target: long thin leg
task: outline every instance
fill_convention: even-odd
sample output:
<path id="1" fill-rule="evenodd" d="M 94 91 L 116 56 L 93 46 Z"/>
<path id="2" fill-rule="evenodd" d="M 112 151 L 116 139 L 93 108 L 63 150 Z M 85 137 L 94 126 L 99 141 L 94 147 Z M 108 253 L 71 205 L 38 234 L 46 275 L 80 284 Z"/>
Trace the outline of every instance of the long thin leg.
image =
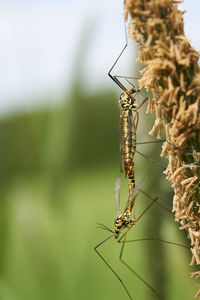
<path id="1" fill-rule="evenodd" d="M 200 165 L 197 165 L 200 163 L 196 162 L 198 163 L 184 164 L 180 167 L 185 168 L 190 168 L 195 167 L 199 168 L 200 166 Z"/>
<path id="2" fill-rule="evenodd" d="M 121 283 L 129 298 L 130 299 L 132 300 L 132 298 L 129 292 L 124 283 L 117 273 L 116 272 L 109 264 L 99 252 L 97 249 L 97 248 L 112 237 L 115 235 L 113 233 L 112 235 L 108 237 L 108 238 L 104 240 L 100 243 L 94 247 L 95 252 L 96 252 L 103 261 L 107 266 L 110 269 L 120 282 Z"/>
<path id="3" fill-rule="evenodd" d="M 158 295 L 158 292 L 145 280 L 126 263 L 122 258 L 124 248 L 125 244 L 128 231 L 130 230 L 132 226 L 126 231 L 126 232 L 124 236 L 124 240 L 122 241 L 122 245 L 119 258 L 122 263 L 138 278 L 154 293 L 155 293 L 158 298 L 163 300 L 163 299 L 159 293 Z"/>
<path id="4" fill-rule="evenodd" d="M 157 241 L 174 245 L 188 249 L 190 249 L 190 247 L 176 243 L 156 238 L 144 238 L 140 239 L 130 240 L 127 241 L 126 239 L 128 231 L 128 229 L 125 234 L 121 237 L 124 237 L 124 239 L 125 240 L 121 241 L 122 238 L 119 238 L 121 239 L 117 241 L 120 243 L 122 243 L 122 245 L 119 258 L 122 263 L 138 278 L 155 294 L 158 298 L 163 300 L 163 297 L 157 292 L 155 288 L 154 288 L 145 280 L 132 268 L 122 259 L 122 257 L 124 249 L 125 243 L 132 242 L 144 241 L 151 240 Z M 129 229 L 130 231 L 130 228 Z"/>
<path id="5" fill-rule="evenodd" d="M 117 75 L 118 76 L 114 76 L 118 78 L 131 79 L 137 79 L 137 80 L 141 78 L 135 77 L 131 77 L 127 76 Z"/>
<path id="6" fill-rule="evenodd" d="M 136 87 L 133 83 L 128 80 L 128 78 L 131 79 L 129 78 L 134 79 L 139 79 L 141 78 L 137 78 L 124 76 L 115 75 L 114 77 L 118 79 L 118 78 L 122 78 L 126 79 L 127 82 L 131 85 L 132 85 L 135 90 L 135 92 L 140 92 L 140 89 L 136 89 Z"/>
<path id="7" fill-rule="evenodd" d="M 157 238 L 153 237 L 149 237 L 147 238 L 143 238 L 131 240 L 127 240 L 125 241 L 126 243 L 131 242 L 147 241 L 158 241 L 160 242 L 169 244 L 177 246 L 188 249 L 190 249 L 190 247 L 186 245 L 184 245 L 177 243 L 169 241 L 164 240 Z M 121 241 L 118 242 L 122 243 Z"/>
<path id="8" fill-rule="evenodd" d="M 141 214 L 135 221 L 127 230 L 120 240 L 117 242 L 121 242 L 122 238 L 124 238 L 122 242 L 122 245 L 119 258 L 122 263 L 137 277 L 154 293 L 155 293 L 158 298 L 163 300 L 163 299 L 159 293 L 158 295 L 158 292 L 145 280 L 129 266 L 122 258 L 122 256 L 126 240 L 128 231 L 134 226 L 136 222 L 140 220 L 152 205 L 156 202 L 158 198 L 155 198 L 146 208 Z"/>
<path id="9" fill-rule="evenodd" d="M 162 208 L 163 209 L 170 213 L 172 215 L 173 215 L 172 211 L 167 208 L 161 204 L 157 201 L 156 200 L 156 204 Z M 140 188 L 139 187 L 139 191 L 142 193 L 148 198 L 153 201 L 154 201 L 154 199 Z M 168 202 L 170 204 L 172 204 L 169 200 L 163 199 L 163 201 Z M 161 199 L 162 201 L 162 198 L 158 197 L 157 198 L 157 199 Z"/>
<path id="10" fill-rule="evenodd" d="M 164 166 L 153 159 L 145 155 L 139 151 L 137 150 L 134 151 L 136 152 L 145 158 L 158 166 L 162 169 L 164 170 L 167 168 L 165 167 Z M 146 142 L 136 142 L 136 145 L 142 145 L 156 143 L 166 142 L 170 144 L 171 145 L 172 145 L 177 148 L 177 147 L 173 145 L 173 144 L 169 142 L 165 139 L 161 139 L 161 140 L 150 141 Z"/>
<path id="11" fill-rule="evenodd" d="M 123 53 L 127 47 L 128 46 L 128 42 L 126 28 L 126 23 L 125 26 L 125 35 L 126 41 L 125 45 L 120 53 L 114 63 L 110 69 L 108 73 L 108 75 L 120 88 L 126 92 L 127 90 L 124 86 L 117 78 L 117 77 L 112 75 L 111 73 L 113 69 L 117 63 Z"/>
<path id="12" fill-rule="evenodd" d="M 135 223 L 139 221 L 149 209 L 158 199 L 158 197 L 156 197 L 146 208 L 141 214 L 135 221 Z"/>
<path id="13" fill-rule="evenodd" d="M 138 111 L 136 111 L 135 116 L 136 123 L 135 124 L 135 130 L 137 130 L 139 119 L 139 115 Z M 133 121 L 129 130 L 129 133 L 127 134 L 130 134 L 130 129 L 131 131 L 134 123 Z"/>
<path id="14" fill-rule="evenodd" d="M 164 166 L 153 159 L 145 155 L 137 150 L 134 151 L 136 152 L 148 160 L 152 162 L 158 166 L 163 170 L 164 170 L 167 168 L 165 167 Z"/>
<path id="15" fill-rule="evenodd" d="M 118 241 L 120 243 L 122 243 L 122 245 L 119 258 L 122 263 L 137 277 L 154 293 L 155 293 L 158 298 L 163 300 L 163 299 L 153 287 L 137 273 L 122 259 L 122 256 L 126 240 L 128 232 L 135 224 L 136 222 L 140 220 L 152 205 L 157 201 L 158 197 L 154 199 L 153 200 L 140 215 L 135 221 L 126 231 Z M 122 240 L 123 238 L 123 242 Z"/>
<path id="16" fill-rule="evenodd" d="M 146 208 L 141 214 L 133 223 L 131 226 L 130 224 L 130 228 L 132 228 L 133 224 L 134 226 L 136 222 L 140 220 L 143 216 L 153 204 L 157 201 L 158 197 L 156 197 Z M 136 190 L 135 188 L 134 194 L 133 194 L 131 199 L 128 202 L 125 209 L 126 212 L 129 208 L 130 207 L 132 208 L 133 207 L 135 202 L 135 197 L 137 196 L 137 192 L 135 195 Z M 140 191 L 140 188 L 139 189 Z M 131 209 L 130 210 L 131 212 Z"/>
<path id="17" fill-rule="evenodd" d="M 138 111 L 148 99 L 148 98 L 147 96 L 137 108 Z"/>
<path id="18" fill-rule="evenodd" d="M 136 142 L 136 145 L 148 144 L 157 143 L 165 142 L 167 140 L 163 139 L 158 140 L 144 142 Z"/>
<path id="19" fill-rule="evenodd" d="M 157 165 L 163 170 L 167 169 L 165 168 L 167 167 L 165 167 L 161 164 L 149 157 L 145 155 L 137 150 L 134 151 L 136 152 L 148 160 Z M 139 145 L 150 144 L 155 143 L 159 143 L 167 141 L 163 139 L 161 140 L 154 141 L 142 142 L 137 142 L 134 144 Z M 122 143 L 124 144 L 126 141 L 129 135 L 131 130 L 134 123 L 133 121 L 132 124 L 127 135 L 123 141 Z M 139 114 L 137 112 L 137 118 L 136 129 L 137 127 L 139 118 Z M 121 171 L 123 174 L 123 168 L 121 167 Z M 124 163 L 122 159 L 121 165 L 122 166 L 123 162 Z M 136 118 L 135 116 L 134 121 Z M 120 151 L 122 152 L 122 150 Z M 122 157 L 122 153 L 121 154 Z M 120 144 L 121 146 L 121 143 Z M 121 147 L 122 149 L 122 146 Z"/>

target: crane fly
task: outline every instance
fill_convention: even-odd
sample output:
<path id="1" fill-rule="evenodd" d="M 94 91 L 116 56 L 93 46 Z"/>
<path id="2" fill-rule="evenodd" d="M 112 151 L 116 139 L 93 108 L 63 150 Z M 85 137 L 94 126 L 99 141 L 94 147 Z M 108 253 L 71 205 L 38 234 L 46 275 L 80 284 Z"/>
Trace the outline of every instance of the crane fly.
<path id="1" fill-rule="evenodd" d="M 129 188 L 129 203 L 133 197 L 135 185 L 134 157 L 136 150 L 136 132 L 138 124 L 139 116 L 138 111 L 142 106 L 149 98 L 145 98 L 140 105 L 136 105 L 136 97 L 140 90 L 135 87 L 128 79 L 133 77 L 129 77 L 112 75 L 112 71 L 115 66 L 128 45 L 127 38 L 126 30 L 125 29 L 126 43 L 116 60 L 109 71 L 108 76 L 120 87 L 123 92 L 120 96 L 119 104 L 120 108 L 120 170 L 122 174 L 125 169 L 125 174 L 128 178 Z M 125 78 L 132 87 L 133 88 L 128 89 L 123 85 L 119 78 Z"/>
<path id="2" fill-rule="evenodd" d="M 94 247 L 94 249 L 96 252 L 108 267 L 111 270 L 121 283 L 127 294 L 130 300 L 132 298 L 129 292 L 124 283 L 117 273 L 116 272 L 109 264 L 100 253 L 97 249 L 98 247 L 107 241 L 112 237 L 116 239 L 118 239 L 121 232 L 126 231 L 118 241 L 120 242 L 123 241 L 122 247 L 120 253 L 120 261 L 129 267 L 122 259 L 122 255 L 124 247 L 124 243 L 125 243 L 128 232 L 142 217 L 146 212 L 153 204 L 157 199 L 156 197 L 153 201 L 152 201 L 138 218 L 132 218 L 131 216 L 131 212 L 134 206 L 137 193 L 137 189 L 135 189 L 135 193 L 133 194 L 132 195 L 132 200 L 129 195 L 129 197 L 124 211 L 122 214 L 119 213 L 120 195 L 121 178 L 119 176 L 116 181 L 115 188 L 115 196 L 116 202 L 117 216 L 114 222 L 114 225 L 115 229 L 113 230 L 102 224 L 99 224 L 101 228 L 112 233 L 110 236 Z M 143 281 L 152 291 L 156 293 L 156 290 L 150 285 L 138 274 L 134 271 L 133 271 L 135 275 Z"/>
<path id="3" fill-rule="evenodd" d="M 135 226 L 137 222 L 141 219 L 154 203 L 157 203 L 158 197 L 154 198 L 154 199 L 140 189 L 143 182 L 136 186 L 134 193 L 132 195 L 132 199 L 129 197 L 125 207 L 124 211 L 121 215 L 119 211 L 120 201 L 120 195 L 121 179 L 122 178 L 118 177 L 115 184 L 115 190 L 114 188 L 115 193 L 116 205 L 117 216 L 114 222 L 114 230 L 112 230 L 108 227 L 103 224 L 98 223 L 99 227 L 100 228 L 112 233 L 111 235 L 95 246 L 94 249 L 98 255 L 112 272 L 120 282 L 130 300 L 133 299 L 129 291 L 121 278 L 113 268 L 102 255 L 97 248 L 113 237 L 117 240 L 118 243 L 122 243 L 122 246 L 120 252 L 119 258 L 122 263 L 138 278 L 160 299 L 163 299 L 156 290 L 155 288 L 154 288 L 132 268 L 123 260 L 123 254 L 125 243 L 130 242 L 136 242 L 141 241 L 152 240 L 167 243 L 173 245 L 175 245 L 186 248 L 190 248 L 189 247 L 176 243 L 159 239 L 160 238 L 143 238 L 135 240 L 127 240 L 127 235 L 130 229 Z M 150 203 L 140 215 L 136 219 L 135 214 L 131 217 L 131 213 L 135 205 L 135 199 L 138 194 L 138 192 L 142 192 L 143 194 L 151 199 Z"/>
<path id="4" fill-rule="evenodd" d="M 157 143 L 166 142 L 177 150 L 181 150 L 178 146 L 165 139 L 159 139 L 161 140 L 139 143 L 136 142 L 136 133 L 138 125 L 139 119 L 139 110 L 148 99 L 149 98 L 144 99 L 140 105 L 136 104 L 138 94 L 140 93 L 140 89 L 137 89 L 134 84 L 132 84 L 128 79 L 139 79 L 133 77 L 117 75 L 112 75 L 112 72 L 128 45 L 128 41 L 127 37 L 126 26 L 125 27 L 125 37 L 126 41 L 124 46 L 108 73 L 108 75 L 120 88 L 123 92 L 120 96 L 119 102 L 120 110 L 120 170 L 122 174 L 125 170 L 125 176 L 128 177 L 129 185 L 129 196 L 131 202 L 132 195 L 134 191 L 135 185 L 134 156 L 136 152 L 147 159 L 158 165 L 165 170 L 165 168 L 160 164 L 137 150 L 136 149 L 136 145 L 140 144 Z M 182 167 L 185 168 L 190 168 L 195 166 L 199 167 L 199 158 L 200 156 L 198 152 L 196 157 L 194 155 L 194 162 L 189 164 L 183 164 Z M 125 79 L 132 87 L 129 89 L 127 89 L 120 79 Z"/>
<path id="5" fill-rule="evenodd" d="M 150 197 L 140 189 L 140 185 L 136 187 L 135 184 L 134 156 L 136 151 L 148 159 L 150 159 L 136 150 L 136 139 L 136 134 L 139 118 L 139 114 L 138 112 L 143 105 L 149 98 L 145 98 L 140 105 L 136 105 L 137 96 L 140 91 L 128 80 L 134 78 L 130 77 L 112 75 L 113 69 L 128 45 L 126 31 L 125 29 L 126 43 L 119 55 L 110 69 L 108 73 L 109 77 L 120 87 L 123 92 L 120 97 L 119 103 L 120 109 L 120 161 L 121 159 L 120 168 L 122 174 L 125 170 L 125 176 L 128 177 L 129 195 L 124 211 L 120 214 L 119 210 L 121 179 L 117 178 L 115 186 L 115 193 L 117 216 L 114 222 L 114 230 L 112 230 L 108 227 L 99 223 L 99 227 L 111 233 L 112 234 L 94 247 L 95 251 L 120 282 L 124 289 L 129 299 L 133 299 L 129 291 L 121 278 L 99 251 L 97 248 L 113 237 L 122 245 L 119 257 L 120 261 L 154 293 L 159 299 L 163 299 L 154 288 L 128 265 L 122 258 L 124 247 L 126 242 L 132 242 L 136 240 L 127 241 L 127 235 L 130 229 L 140 220 L 153 204 L 157 202 L 158 197 L 154 198 L 154 199 Z M 139 191 L 151 199 L 150 203 L 140 215 L 136 219 L 135 214 L 135 200 Z M 136 241 L 151 240 L 155 240 L 187 248 L 189 247 L 175 243 L 154 238 L 143 238 Z M 132 87 L 128 89 L 124 86 L 120 80 L 120 78 L 124 78 Z M 166 141 L 164 140 L 160 140 L 155 142 Z M 154 162 L 151 158 L 150 160 Z"/>
<path id="6" fill-rule="evenodd" d="M 139 116 L 138 111 L 145 102 L 146 102 L 147 98 L 138 106 L 136 103 L 136 95 L 141 91 L 135 88 L 135 86 L 127 79 L 131 79 L 129 77 L 119 76 L 113 76 L 111 73 L 114 67 L 125 50 L 128 44 L 127 41 L 127 35 L 125 30 L 126 39 L 126 43 L 118 57 L 111 68 L 108 73 L 109 77 L 121 88 L 123 92 L 120 97 L 119 103 L 120 107 L 120 161 L 121 159 L 120 169 L 123 173 L 125 168 L 125 174 L 128 178 L 129 184 L 129 195 L 127 203 L 124 212 L 121 214 L 119 214 L 119 210 L 120 190 L 121 182 L 119 178 L 117 179 L 115 187 L 115 196 L 116 200 L 117 216 L 114 223 L 115 228 L 114 231 L 110 229 L 106 226 L 102 224 L 98 224 L 104 229 L 112 233 L 112 235 L 107 238 L 96 246 L 93 248 L 96 252 L 104 262 L 120 281 L 122 285 L 130 299 L 132 298 L 128 290 L 123 282 L 119 276 L 98 251 L 97 248 L 108 240 L 114 236 L 116 240 L 124 229 L 125 231 L 124 235 L 118 240 L 123 242 L 120 254 L 120 259 L 129 269 L 129 267 L 122 259 L 122 255 L 126 239 L 128 232 L 142 217 L 146 212 L 153 204 L 157 199 L 157 198 L 152 201 L 138 218 L 135 218 L 135 212 L 133 217 L 131 217 L 131 213 L 135 205 L 136 192 L 135 185 L 134 157 L 136 149 L 136 131 L 138 123 Z M 127 90 L 118 78 L 124 78 L 132 85 L 131 89 Z M 153 292 L 158 293 L 150 285 L 133 270 L 131 271 L 146 284 Z"/>

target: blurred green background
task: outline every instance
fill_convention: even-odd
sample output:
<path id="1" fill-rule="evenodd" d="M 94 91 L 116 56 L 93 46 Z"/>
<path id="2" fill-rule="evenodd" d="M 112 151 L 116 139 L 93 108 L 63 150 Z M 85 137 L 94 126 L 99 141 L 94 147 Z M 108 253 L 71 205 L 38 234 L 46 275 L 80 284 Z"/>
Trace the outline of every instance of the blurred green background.
<path id="1" fill-rule="evenodd" d="M 93 299 L 97 300 L 108 299 L 128 299 L 120 283 L 94 251 L 94 247 L 110 235 L 107 231 L 96 228 L 98 223 L 102 223 L 112 229 L 116 217 L 114 193 L 115 178 L 119 175 L 119 115 L 118 98 L 121 90 L 114 91 L 114 83 L 110 81 L 110 89 L 103 86 L 98 90 L 88 91 L 88 87 L 82 79 L 85 75 L 83 64 L 87 52 L 88 34 L 87 30 L 78 47 L 72 70 L 72 81 L 63 98 L 57 98 L 57 105 L 51 108 L 34 108 L 26 112 L 20 111 L 1 116 L 0 123 L 0 189 L 1 193 L 0 216 L 0 300 L 64 300 Z M 190 278 L 190 250 L 154 241 L 127 243 L 124 250 L 124 260 L 162 295 L 165 300 L 192 299 L 198 287 Z M 169 212 L 154 204 L 129 233 L 128 239 L 153 237 L 188 245 L 186 237 L 179 229 Z M 159 202 L 169 209 L 172 204 L 173 193 L 163 174 L 163 170 L 148 160 L 136 154 L 135 161 L 137 183 L 144 179 L 143 190 L 153 197 L 160 196 Z M 157 299 L 155 294 L 149 289 L 124 266 L 118 261 L 121 245 L 112 239 L 98 248 L 103 256 L 123 280 L 134 299 Z M 141 111 L 137 138 L 139 142 L 155 140 L 147 135 L 153 123 L 153 118 L 145 114 L 146 105 Z M 161 144 L 144 144 L 137 147 L 142 153 L 166 166 L 167 158 L 160 159 L 159 155 L 161 148 Z M 140 215 L 151 200 L 140 193 L 136 201 L 136 216 Z M 128 195 L 127 181 L 123 178 L 121 196 L 121 212 L 123 212 Z M 133 64 L 133 69 L 138 68 Z"/>
<path id="2" fill-rule="evenodd" d="M 119 113 L 117 96 L 110 92 L 87 94 L 82 88 L 81 82 L 74 82 L 70 95 L 63 104 L 51 110 L 38 110 L 2 118 L 0 122 L 0 148 L 1 166 L 0 170 L 1 206 L 0 228 L 1 232 L 0 262 L 1 266 L 0 287 L 0 299 L 9 300 L 22 299 L 126 299 L 126 295 L 119 282 L 94 252 L 93 247 L 108 236 L 107 232 L 96 228 L 96 223 L 100 222 L 112 228 L 115 217 L 114 191 L 113 190 L 116 177 L 119 173 Z M 192 299 L 195 288 L 189 277 L 189 265 L 190 256 L 187 250 L 153 241 L 127 244 L 124 253 L 124 258 L 135 270 L 169 299 Z M 144 237 L 157 237 L 185 244 L 186 242 L 173 221 L 173 217 L 155 204 L 138 223 L 129 235 L 129 239 Z M 121 246 L 114 240 L 110 241 L 98 248 L 127 284 L 134 299 L 155 299 L 155 295 L 121 264 L 118 259 Z M 172 200 L 172 194 L 162 175 L 162 170 L 147 160 L 136 155 L 136 177 L 137 183 L 145 177 L 144 190 L 154 197 L 158 195 L 168 200 Z M 141 113 L 137 140 L 149 140 L 147 122 L 153 123 L 151 118 Z M 156 154 L 158 160 L 160 144 L 137 146 L 140 151 L 151 157 Z M 146 207 L 150 200 L 141 195 L 137 198 L 136 209 L 136 216 Z M 127 182 L 123 181 L 122 190 L 122 211 L 127 198 Z"/>

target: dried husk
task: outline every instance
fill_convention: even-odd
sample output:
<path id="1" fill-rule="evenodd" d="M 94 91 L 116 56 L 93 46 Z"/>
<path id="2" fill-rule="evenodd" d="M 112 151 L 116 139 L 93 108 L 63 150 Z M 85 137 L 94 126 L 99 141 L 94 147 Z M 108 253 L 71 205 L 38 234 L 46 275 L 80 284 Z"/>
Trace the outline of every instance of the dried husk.
<path id="1" fill-rule="evenodd" d="M 175 220 L 179 222 L 181 230 L 186 230 L 191 241 L 191 252 L 192 254 L 191 265 L 200 264 L 200 187 L 199 183 L 200 171 L 199 165 L 200 161 L 200 70 L 198 65 L 199 53 L 192 48 L 189 41 L 184 35 L 183 11 L 178 10 L 178 4 L 183 1 L 161 0 L 124 0 L 125 8 L 125 17 L 126 21 L 130 17 L 129 35 L 137 41 L 139 50 L 138 58 L 138 62 L 143 63 L 145 67 L 141 72 L 142 76 L 139 82 L 140 88 L 145 87 L 147 91 L 151 91 L 153 97 L 149 101 L 147 112 L 150 113 L 155 109 L 156 115 L 155 123 L 149 134 L 153 136 L 156 132 L 159 139 L 163 127 L 166 133 L 166 141 L 163 145 L 161 156 L 167 155 L 169 159 L 168 166 L 165 173 L 174 190 L 173 207 L 173 211 L 175 214 Z M 200 272 L 191 273 L 193 277 L 199 276 Z M 200 296 L 200 291 L 197 291 L 196 297 Z"/>

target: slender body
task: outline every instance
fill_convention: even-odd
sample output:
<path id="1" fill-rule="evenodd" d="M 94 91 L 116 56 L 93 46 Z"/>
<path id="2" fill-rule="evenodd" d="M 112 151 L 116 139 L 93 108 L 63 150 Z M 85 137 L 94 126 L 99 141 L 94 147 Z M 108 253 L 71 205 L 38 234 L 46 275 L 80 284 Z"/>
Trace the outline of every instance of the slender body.
<path id="1" fill-rule="evenodd" d="M 131 202 L 132 196 L 134 192 L 135 186 L 134 160 L 134 156 L 136 149 L 136 132 L 139 116 L 138 111 L 145 102 L 146 102 L 147 98 L 143 100 L 143 101 L 140 105 L 136 105 L 136 98 L 134 97 L 140 90 L 135 88 L 135 86 L 127 79 L 134 79 L 131 77 L 112 75 L 112 71 L 127 46 L 127 35 L 125 29 L 126 43 L 113 65 L 109 71 L 108 76 L 120 87 L 123 92 L 120 97 L 119 103 L 120 107 L 120 125 L 121 129 L 120 140 L 120 144 L 121 172 L 123 173 L 125 168 L 125 174 L 128 178 L 129 190 L 129 202 Z M 127 89 L 120 80 L 120 77 L 124 79 L 134 88 Z M 130 213 L 132 208 L 130 206 L 129 213 Z M 132 114 L 135 112 L 135 115 Z"/>
<path id="2" fill-rule="evenodd" d="M 109 77 L 121 88 L 123 92 L 120 97 L 119 103 L 120 107 L 120 125 L 121 129 L 120 142 L 120 154 L 121 162 L 120 167 L 122 174 L 125 170 L 125 176 L 128 177 L 129 195 L 127 203 L 124 211 L 121 215 L 119 212 L 120 192 L 121 179 L 117 179 L 115 189 L 116 202 L 117 212 L 117 216 L 114 223 L 115 229 L 113 230 L 109 229 L 106 225 L 100 224 L 102 228 L 112 233 L 110 236 L 94 247 L 94 249 L 96 252 L 108 267 L 115 275 L 121 283 L 127 294 L 129 299 L 133 300 L 129 292 L 124 283 L 116 272 L 109 264 L 99 252 L 98 247 L 114 236 L 118 241 L 123 243 L 120 254 L 120 261 L 125 265 L 139 278 L 155 293 L 157 292 L 139 275 L 122 260 L 122 255 L 128 232 L 145 213 L 152 205 L 157 199 L 157 198 L 152 201 L 143 212 L 136 220 L 135 213 L 133 218 L 131 217 L 131 213 L 134 207 L 136 194 L 135 182 L 134 159 L 136 148 L 136 132 L 138 121 L 139 116 L 138 111 L 143 104 L 147 99 L 147 97 L 140 105 L 136 105 L 136 101 L 135 96 L 138 91 L 132 83 L 127 80 L 131 77 L 117 76 L 111 74 L 114 67 L 127 46 L 127 35 L 126 37 L 126 43 L 124 47 L 108 73 Z M 121 82 L 118 78 L 125 78 L 126 80 L 133 88 L 127 89 Z M 124 234 L 119 238 L 119 234 L 124 230 Z M 126 29 L 125 32 L 126 35 Z"/>
<path id="3" fill-rule="evenodd" d="M 155 238 L 142 238 L 140 239 L 127 241 L 127 235 L 129 231 L 144 215 L 157 200 L 158 198 L 153 199 L 140 189 L 141 184 L 136 187 L 135 186 L 134 156 L 136 151 L 136 133 L 139 117 L 139 110 L 148 99 L 149 98 L 145 98 L 140 105 L 136 105 L 136 95 L 140 90 L 135 88 L 135 86 L 127 79 L 139 79 L 130 77 L 122 76 L 112 75 L 112 71 L 121 56 L 128 45 L 127 40 L 127 34 L 125 28 L 126 43 L 119 55 L 110 69 L 108 73 L 109 77 L 120 87 L 123 92 L 120 97 L 119 103 L 120 107 L 120 123 L 121 127 L 120 144 L 120 153 L 121 163 L 120 167 L 122 174 L 125 170 L 125 176 L 128 177 L 129 195 L 123 214 L 119 212 L 121 178 L 117 178 L 115 186 L 115 192 L 117 216 L 114 222 L 114 228 L 113 230 L 101 223 L 99 227 L 111 233 L 112 234 L 94 247 L 95 251 L 120 282 L 130 300 L 133 299 L 129 291 L 121 278 L 115 270 L 102 255 L 99 251 L 100 246 L 113 237 L 122 245 L 119 257 L 120 261 L 137 277 L 160 299 L 163 299 L 153 287 L 145 280 L 131 267 L 122 259 L 123 253 L 126 242 L 142 241 L 147 240 L 154 240 L 180 246 L 183 245 Z M 138 190 L 151 199 L 151 202 L 140 215 L 136 219 L 134 210 L 135 206 L 135 200 Z M 127 89 L 120 80 L 120 78 L 127 81 L 132 87 L 131 89 Z M 140 154 L 153 162 L 155 161 L 151 159 L 139 152 Z M 187 246 L 183 246 L 183 247 L 188 248 Z M 144 144 L 142 143 L 137 143 L 138 144 Z M 133 214 L 133 217 L 130 215 Z"/>
<path id="4" fill-rule="evenodd" d="M 139 279 L 153 292 L 158 299 L 163 300 L 162 296 L 158 293 L 156 289 L 153 287 L 142 277 L 128 264 L 124 261 L 123 256 L 123 252 L 126 242 L 132 242 L 139 241 L 152 240 L 170 244 L 182 247 L 189 249 L 190 247 L 169 241 L 166 241 L 158 238 L 150 237 L 133 240 L 127 240 L 127 235 L 129 231 L 144 215 L 150 208 L 158 199 L 158 196 L 154 199 L 147 194 L 141 190 L 142 181 L 135 189 L 131 199 L 129 196 L 124 212 L 121 214 L 119 213 L 120 195 L 121 178 L 117 178 L 115 186 L 115 196 L 116 200 L 117 216 L 114 223 L 114 230 L 111 229 L 103 224 L 99 224 L 99 228 L 101 228 L 111 233 L 112 234 L 94 247 L 94 249 L 98 255 L 117 278 L 123 287 L 129 299 L 131 300 L 135 299 L 131 295 L 124 282 L 118 274 L 102 255 L 97 248 L 113 237 L 117 240 L 118 243 L 122 243 L 122 245 L 119 257 L 120 261 Z M 136 218 L 131 216 L 131 212 L 135 202 L 135 198 L 139 190 L 141 192 L 152 200 L 150 203 L 140 215 Z"/>
<path id="5" fill-rule="evenodd" d="M 106 226 L 102 224 L 99 224 L 101 228 L 108 231 L 112 233 L 110 236 L 94 247 L 94 249 L 96 252 L 108 267 L 115 275 L 121 283 L 126 292 L 128 297 L 132 300 L 133 299 L 121 278 L 119 276 L 116 272 L 104 258 L 97 249 L 97 248 L 108 240 L 112 237 L 116 237 L 114 238 L 119 240 L 117 241 L 122 243 L 122 247 L 121 249 L 119 258 L 121 262 L 131 270 L 131 272 L 135 274 L 139 279 L 143 281 L 144 284 L 150 288 L 153 292 L 157 294 L 156 290 L 138 274 L 122 259 L 122 255 L 128 232 L 146 212 L 153 204 L 157 199 L 158 198 L 153 199 L 153 200 L 146 208 L 141 215 L 137 218 L 132 218 L 131 215 L 132 208 L 134 207 L 135 199 L 139 186 L 135 189 L 133 194 L 131 198 L 129 194 L 129 198 L 124 211 L 122 214 L 119 214 L 120 194 L 121 178 L 116 179 L 115 192 L 116 202 L 117 214 L 117 218 L 115 219 L 114 226 L 114 230 L 112 230 Z M 121 234 L 124 230 L 124 234 L 119 238 L 120 232 Z"/>
<path id="6" fill-rule="evenodd" d="M 114 223 L 115 229 L 113 232 L 114 234 L 115 239 L 118 239 L 120 232 L 125 229 L 129 229 L 129 226 L 131 226 L 135 224 L 135 219 L 131 217 L 131 213 L 135 200 L 135 191 L 133 195 L 132 194 L 131 203 L 130 200 L 130 196 L 129 198 L 126 205 L 124 212 L 121 214 L 119 213 L 120 201 L 120 195 L 121 179 L 122 178 L 118 177 L 115 184 L 115 190 L 114 188 L 115 194 L 116 204 L 117 216 Z"/>
<path id="7" fill-rule="evenodd" d="M 121 172 L 124 172 L 125 168 L 125 174 L 128 178 L 129 190 L 129 198 L 132 198 L 134 192 L 135 186 L 135 182 L 134 161 L 134 157 L 136 149 L 136 132 L 135 117 L 133 116 L 133 112 L 136 111 L 135 99 L 132 95 L 138 91 L 133 88 L 121 94 L 119 103 L 120 107 L 120 124 L 121 130 L 120 139 L 120 145 L 121 167 Z M 130 214 L 132 208 L 128 208 Z"/>

